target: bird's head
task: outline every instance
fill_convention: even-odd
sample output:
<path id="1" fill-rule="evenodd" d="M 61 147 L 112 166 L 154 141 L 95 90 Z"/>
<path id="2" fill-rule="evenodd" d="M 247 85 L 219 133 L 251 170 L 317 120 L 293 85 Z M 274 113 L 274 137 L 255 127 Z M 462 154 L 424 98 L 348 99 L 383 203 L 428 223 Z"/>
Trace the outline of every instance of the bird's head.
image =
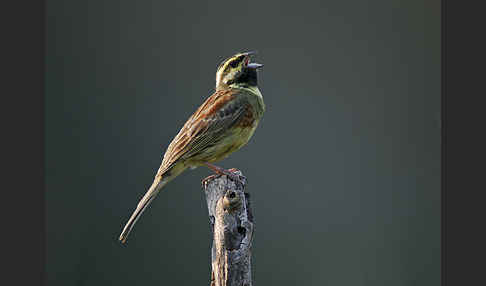
<path id="1" fill-rule="evenodd" d="M 250 57 L 257 52 L 246 52 L 244 53 L 239 53 L 223 61 L 218 67 L 216 75 L 216 89 L 231 87 L 240 87 L 257 86 L 257 69 L 263 67 L 263 64 L 254 63 L 250 63 Z"/>

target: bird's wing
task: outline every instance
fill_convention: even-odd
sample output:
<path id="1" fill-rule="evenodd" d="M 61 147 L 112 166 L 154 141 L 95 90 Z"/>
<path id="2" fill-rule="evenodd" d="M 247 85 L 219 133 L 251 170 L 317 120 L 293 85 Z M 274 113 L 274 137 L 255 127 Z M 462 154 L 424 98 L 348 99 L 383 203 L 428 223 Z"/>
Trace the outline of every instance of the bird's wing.
<path id="1" fill-rule="evenodd" d="M 169 146 L 165 154 L 160 168 L 159 173 L 164 172 L 172 167 L 181 158 L 187 159 L 197 154 L 206 148 L 215 144 L 220 140 L 225 131 L 238 121 L 248 108 L 249 103 L 246 97 L 240 95 L 236 90 L 220 90 L 212 94 L 196 111 L 188 120 L 174 139 Z"/>

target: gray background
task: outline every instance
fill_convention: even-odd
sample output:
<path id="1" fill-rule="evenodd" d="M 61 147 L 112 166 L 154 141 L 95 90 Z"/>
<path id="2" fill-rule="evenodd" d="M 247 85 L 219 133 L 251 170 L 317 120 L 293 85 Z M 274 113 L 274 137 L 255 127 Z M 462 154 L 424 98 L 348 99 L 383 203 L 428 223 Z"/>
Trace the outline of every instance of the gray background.
<path id="1" fill-rule="evenodd" d="M 166 148 L 185 121 L 212 91 L 216 67 L 222 59 L 239 51 L 258 50 L 257 60 L 265 64 L 258 80 L 268 109 L 249 145 L 218 164 L 226 168 L 237 167 L 248 177 L 256 222 L 253 258 L 254 285 L 440 285 L 440 2 L 415 0 L 327 1 L 299 1 L 292 3 L 269 1 L 227 1 L 166 3 L 159 1 L 73 1 L 49 0 L 47 5 L 46 145 L 47 267 L 49 285 L 208 285 L 210 270 L 210 237 L 206 205 L 199 181 L 212 173 L 204 167 L 184 173 L 168 185 L 138 222 L 126 245 L 120 244 L 117 239 L 124 224 L 151 183 Z"/>

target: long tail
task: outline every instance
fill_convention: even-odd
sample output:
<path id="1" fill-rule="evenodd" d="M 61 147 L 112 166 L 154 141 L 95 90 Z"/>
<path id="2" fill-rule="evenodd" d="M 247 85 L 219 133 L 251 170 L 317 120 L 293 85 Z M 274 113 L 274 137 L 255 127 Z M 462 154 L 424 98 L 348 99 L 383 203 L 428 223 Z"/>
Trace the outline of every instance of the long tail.
<path id="1" fill-rule="evenodd" d="M 157 195 L 162 188 L 168 182 L 168 178 L 157 177 L 149 189 L 140 201 L 137 206 L 137 207 L 128 221 L 125 226 L 119 238 L 122 243 L 125 243 L 128 236 L 135 224 L 141 215 Z"/>

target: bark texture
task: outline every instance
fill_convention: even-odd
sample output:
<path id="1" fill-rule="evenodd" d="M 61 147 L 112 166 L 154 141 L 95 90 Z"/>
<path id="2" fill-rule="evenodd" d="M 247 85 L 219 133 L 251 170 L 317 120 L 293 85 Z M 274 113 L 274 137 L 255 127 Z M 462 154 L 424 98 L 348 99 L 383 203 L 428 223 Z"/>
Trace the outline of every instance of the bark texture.
<path id="1" fill-rule="evenodd" d="M 249 194 L 244 192 L 246 183 L 246 179 L 239 170 L 231 169 L 237 178 L 230 178 L 226 175 L 209 177 L 203 182 L 203 186 L 206 196 L 209 214 L 211 229 L 213 234 L 212 253 L 212 269 L 210 286 L 252 286 L 251 271 L 251 252 L 253 233 L 254 228 L 253 219 L 249 202 Z"/>

